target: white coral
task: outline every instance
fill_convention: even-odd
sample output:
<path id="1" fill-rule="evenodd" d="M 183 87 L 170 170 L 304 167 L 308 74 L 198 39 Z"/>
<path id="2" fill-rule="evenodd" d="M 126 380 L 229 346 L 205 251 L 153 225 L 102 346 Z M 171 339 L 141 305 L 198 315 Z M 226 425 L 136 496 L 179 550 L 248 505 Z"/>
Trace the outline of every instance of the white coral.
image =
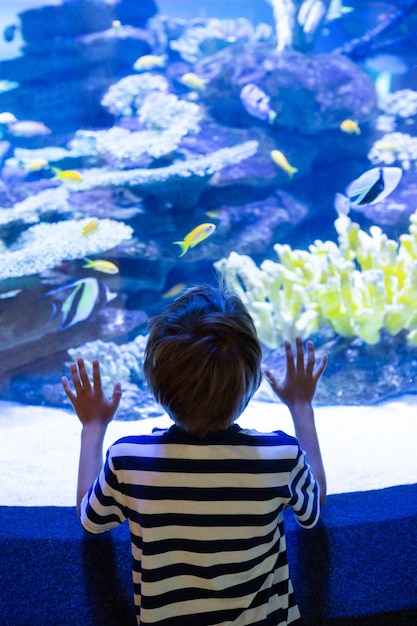
<path id="1" fill-rule="evenodd" d="M 144 100 L 149 93 L 153 91 L 157 91 L 164 92 L 168 91 L 169 85 L 167 79 L 160 74 L 148 72 L 140 75 L 130 75 L 122 79 L 110 87 L 102 99 L 101 104 L 117 117 L 127 117 L 135 115 L 140 108 Z"/>
<path id="2" fill-rule="evenodd" d="M 389 115 L 394 115 L 403 118 L 408 118 L 417 115 L 417 92 L 410 89 L 403 89 L 388 94 L 382 98 L 379 104 L 379 108 L 385 113 Z"/>
<path id="3" fill-rule="evenodd" d="M 77 259 L 104 252 L 113 248 L 123 241 L 131 238 L 133 231 L 131 227 L 121 222 L 108 219 L 99 219 L 99 229 L 88 237 L 82 235 L 83 228 L 90 222 L 89 218 L 81 220 L 71 220 L 54 223 L 41 223 L 33 226 L 23 233 L 11 247 L 3 251 L 0 269 L 0 280 L 37 274 L 47 269 L 53 268 L 63 260 Z"/>
<path id="4" fill-rule="evenodd" d="M 69 191 L 63 187 L 59 187 L 45 190 L 22 201 L 17 203 L 11 208 L 0 208 L 0 225 L 5 224 L 9 224 L 20 221 L 26 223 L 35 223 L 39 221 L 41 216 L 50 212 L 57 212 L 64 213 L 72 210 L 68 203 Z"/>
<path id="5" fill-rule="evenodd" d="M 398 162 L 404 170 L 409 170 L 412 164 L 416 165 L 417 161 L 417 138 L 405 133 L 397 132 L 393 132 L 384 135 L 374 143 L 368 155 L 369 160 L 374 164 L 392 165 L 393 163 Z"/>

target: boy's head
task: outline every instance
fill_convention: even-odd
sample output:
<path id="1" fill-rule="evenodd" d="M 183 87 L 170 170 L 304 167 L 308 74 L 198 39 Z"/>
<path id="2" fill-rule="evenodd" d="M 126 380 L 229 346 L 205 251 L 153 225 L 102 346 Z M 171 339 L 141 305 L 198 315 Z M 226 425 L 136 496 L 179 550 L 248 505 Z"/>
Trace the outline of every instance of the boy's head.
<path id="1" fill-rule="evenodd" d="M 167 306 L 164 312 L 150 320 L 150 333 L 146 348 L 144 367 L 145 375 L 158 402 L 178 425 L 191 434 L 201 437 L 226 428 L 240 415 L 259 386 L 261 379 L 261 369 L 262 351 L 252 319 L 239 298 L 223 289 L 204 285 L 191 288 Z"/>

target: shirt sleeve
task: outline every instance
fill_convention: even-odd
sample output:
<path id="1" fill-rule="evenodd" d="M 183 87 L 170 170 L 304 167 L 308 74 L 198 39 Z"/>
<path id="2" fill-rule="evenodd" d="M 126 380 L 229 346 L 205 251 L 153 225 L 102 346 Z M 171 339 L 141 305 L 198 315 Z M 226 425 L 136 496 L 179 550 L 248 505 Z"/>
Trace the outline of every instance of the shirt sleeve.
<path id="1" fill-rule="evenodd" d="M 320 501 L 319 497 L 320 493 L 319 486 L 307 463 L 305 452 L 299 447 L 296 463 L 289 477 L 289 486 L 291 498 L 288 504 L 294 511 L 298 524 L 305 528 L 311 528 L 317 524 L 320 514 Z"/>
<path id="2" fill-rule="evenodd" d="M 81 509 L 80 520 L 83 527 L 87 532 L 94 534 L 99 534 L 107 531 L 117 526 L 126 520 L 125 506 L 123 504 L 123 486 L 119 482 L 113 465 L 110 448 L 107 453 L 105 462 L 99 475 L 84 497 L 81 502 Z"/>

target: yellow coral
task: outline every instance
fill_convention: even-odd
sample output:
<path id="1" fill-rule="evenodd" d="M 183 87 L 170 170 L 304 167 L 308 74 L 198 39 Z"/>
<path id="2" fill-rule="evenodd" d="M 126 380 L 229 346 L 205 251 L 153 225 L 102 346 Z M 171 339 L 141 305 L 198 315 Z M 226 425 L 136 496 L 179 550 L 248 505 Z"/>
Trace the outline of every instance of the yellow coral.
<path id="1" fill-rule="evenodd" d="M 276 348 L 284 338 L 292 340 L 296 335 L 306 338 L 321 328 L 330 327 L 336 333 L 345 337 L 359 337 L 369 344 L 378 343 L 382 328 L 394 336 L 405 328 L 409 343 L 417 344 L 417 211 L 410 218 L 409 232 L 401 235 L 398 242 L 391 239 L 377 226 L 372 226 L 368 234 L 347 216 L 340 214 L 335 222 L 339 243 L 317 240 L 306 250 L 292 250 L 289 245 L 275 244 L 280 263 L 265 259 L 259 269 L 251 258 L 232 252 L 228 259 L 222 259 L 214 264 L 225 277 L 226 283 L 240 295 L 254 318 L 260 340 L 271 348 Z"/>

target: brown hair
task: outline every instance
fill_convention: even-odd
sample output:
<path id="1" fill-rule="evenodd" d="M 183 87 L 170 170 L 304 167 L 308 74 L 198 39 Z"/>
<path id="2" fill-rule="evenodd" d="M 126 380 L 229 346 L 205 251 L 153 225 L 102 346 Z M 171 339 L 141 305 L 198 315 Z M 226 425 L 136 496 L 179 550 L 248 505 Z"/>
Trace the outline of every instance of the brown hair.
<path id="1" fill-rule="evenodd" d="M 223 288 L 204 285 L 191 288 L 167 306 L 164 312 L 149 320 L 150 332 L 145 353 L 144 369 L 145 375 L 157 401 L 178 425 L 191 434 L 201 437 L 228 427 L 242 412 L 259 386 L 261 379 L 261 369 L 262 351 L 252 319 L 240 299 Z"/>

